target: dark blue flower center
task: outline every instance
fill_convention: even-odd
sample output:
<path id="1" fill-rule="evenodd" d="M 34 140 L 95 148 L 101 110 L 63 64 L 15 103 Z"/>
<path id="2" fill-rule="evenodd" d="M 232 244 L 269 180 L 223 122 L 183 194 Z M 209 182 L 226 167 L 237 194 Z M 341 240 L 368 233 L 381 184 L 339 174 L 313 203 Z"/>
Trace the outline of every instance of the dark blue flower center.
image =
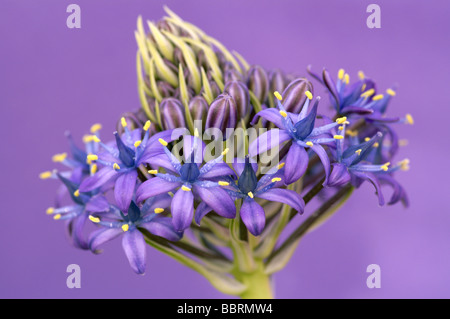
<path id="1" fill-rule="evenodd" d="M 243 194 L 247 194 L 250 192 L 254 192 L 257 186 L 258 181 L 257 178 L 255 171 L 254 171 L 252 166 L 249 161 L 249 160 L 248 156 L 247 158 L 246 156 L 244 169 L 239 178 L 238 182 L 238 186 L 240 190 Z"/>
<path id="2" fill-rule="evenodd" d="M 200 171 L 196 163 L 187 163 L 183 164 L 180 171 L 181 177 L 181 179 L 185 182 L 191 183 L 195 182 L 198 178 L 200 174 Z"/>
<path id="3" fill-rule="evenodd" d="M 135 157 L 136 155 L 134 150 L 125 145 L 117 132 L 114 133 L 116 139 L 116 143 L 119 153 L 119 158 L 123 164 L 127 167 L 131 168 L 135 166 Z"/>
<path id="4" fill-rule="evenodd" d="M 141 218 L 141 213 L 140 209 L 133 200 L 130 204 L 127 215 L 124 215 L 121 211 L 120 213 L 123 220 L 128 223 L 129 222 L 135 223 L 137 221 Z"/>

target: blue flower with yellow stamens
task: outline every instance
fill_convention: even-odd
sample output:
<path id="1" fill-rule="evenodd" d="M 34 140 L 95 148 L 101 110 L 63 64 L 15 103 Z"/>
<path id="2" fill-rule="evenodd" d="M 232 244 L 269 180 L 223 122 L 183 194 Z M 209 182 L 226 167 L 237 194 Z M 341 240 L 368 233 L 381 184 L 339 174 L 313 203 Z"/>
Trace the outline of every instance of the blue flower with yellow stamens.
<path id="1" fill-rule="evenodd" d="M 157 177 L 151 178 L 140 185 L 136 192 L 136 199 L 138 203 L 157 195 L 173 191 L 178 188 L 173 197 L 171 205 L 171 211 L 174 225 L 176 230 L 181 231 L 189 227 L 194 216 L 194 199 L 197 198 L 205 203 L 221 216 L 227 218 L 235 218 L 235 205 L 225 190 L 221 188 L 219 183 L 211 180 L 224 176 L 234 175 L 233 170 L 223 161 L 223 157 L 228 150 L 225 150 L 219 157 L 206 163 L 202 166 L 205 145 L 198 137 L 188 136 L 184 136 L 184 145 L 183 150 L 185 159 L 183 164 L 168 150 L 166 141 L 160 138 L 160 142 L 164 148 L 165 154 L 150 161 L 150 164 L 155 164 L 166 169 L 167 173 L 160 173 L 156 170 L 150 170 L 149 173 L 153 174 Z"/>
<path id="2" fill-rule="evenodd" d="M 146 246 L 143 234 L 139 231 L 138 227 L 145 229 L 154 235 L 162 237 L 171 241 L 177 241 L 182 238 L 183 233 L 175 231 L 172 225 L 171 218 L 159 215 L 170 205 L 171 199 L 169 195 L 165 194 L 147 200 L 144 206 L 140 209 L 132 200 L 127 210 L 126 214 L 118 208 L 112 205 L 110 211 L 103 218 L 103 214 L 94 214 L 89 216 L 90 221 L 102 227 L 91 233 L 88 242 L 88 246 L 93 252 L 97 252 L 100 245 L 117 237 L 123 234 L 122 245 L 130 265 L 134 272 L 140 274 L 144 274 L 146 267 Z"/>
<path id="3" fill-rule="evenodd" d="M 336 135 L 332 136 L 328 133 L 333 128 L 346 122 L 347 117 L 339 118 L 335 122 L 315 128 L 315 124 L 320 97 L 317 97 L 314 101 L 312 109 L 307 113 L 312 96 L 311 92 L 306 91 L 307 98 L 300 113 L 298 115 L 286 111 L 281 101 L 283 97 L 277 92 L 274 93 L 277 98 L 278 110 L 270 108 L 261 111 L 256 114 L 253 123 L 258 117 L 262 117 L 278 126 L 279 130 L 272 129 L 258 137 L 249 147 L 249 153 L 252 157 L 267 151 L 287 141 L 293 141 L 286 156 L 285 164 L 284 177 L 286 184 L 290 184 L 298 180 L 305 172 L 307 168 L 309 160 L 309 156 L 305 149 L 309 148 L 317 154 L 323 165 L 325 172 L 325 178 L 324 185 L 326 185 L 330 169 L 330 163 L 328 155 L 325 150 L 320 144 L 326 144 L 334 142 L 337 139 L 342 139 L 343 135 Z"/>

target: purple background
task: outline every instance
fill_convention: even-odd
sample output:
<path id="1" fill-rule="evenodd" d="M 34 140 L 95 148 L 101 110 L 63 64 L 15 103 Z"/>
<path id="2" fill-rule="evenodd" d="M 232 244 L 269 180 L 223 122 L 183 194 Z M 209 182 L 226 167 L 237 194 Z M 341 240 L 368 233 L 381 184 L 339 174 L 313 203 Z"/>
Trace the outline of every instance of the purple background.
<path id="1" fill-rule="evenodd" d="M 366 28 L 366 6 L 373 1 L 206 1 L 136 1 L 76 0 L 82 11 L 82 29 L 67 29 L 66 22 L 68 1 L 23 1 L 1 0 L 0 5 L 0 50 L 1 162 L 0 298 L 214 298 L 227 297 L 217 291 L 201 276 L 153 249 L 148 249 L 148 273 L 143 277 L 135 275 L 129 267 L 119 240 L 106 244 L 104 254 L 97 256 L 72 248 L 65 237 L 63 225 L 45 215 L 45 209 L 52 204 L 57 182 L 38 180 L 39 172 L 53 168 L 50 155 L 69 150 L 63 132 L 69 128 L 78 139 L 96 122 L 104 123 L 103 136 L 112 131 L 116 120 L 122 112 L 139 107 L 136 86 L 135 63 L 136 46 L 133 34 L 138 14 L 154 21 L 162 16 L 164 3 L 185 19 L 197 25 L 232 49 L 237 50 L 252 63 L 302 74 L 309 63 L 317 70 L 325 66 L 335 74 L 341 66 L 353 76 L 361 69 L 377 81 L 381 89 L 398 82 L 398 92 L 389 109 L 389 115 L 414 114 L 415 126 L 398 126 L 401 136 L 409 139 L 409 145 L 401 150 L 399 158 L 411 158 L 411 171 L 397 175 L 410 195 L 411 208 L 406 210 L 401 206 L 379 208 L 372 187 L 365 184 L 339 213 L 321 228 L 305 237 L 288 266 L 275 276 L 276 296 L 282 298 L 450 298 L 450 230 L 448 172 L 448 132 L 450 69 L 449 57 L 450 1 L 376 1 L 382 12 L 382 29 Z M 82 289 L 66 288 L 66 266 L 72 263 L 80 264 L 82 271 Z M 382 273 L 382 289 L 368 289 L 366 267 L 373 263 L 380 264 Z M 316 85 L 316 94 L 323 91 Z"/>

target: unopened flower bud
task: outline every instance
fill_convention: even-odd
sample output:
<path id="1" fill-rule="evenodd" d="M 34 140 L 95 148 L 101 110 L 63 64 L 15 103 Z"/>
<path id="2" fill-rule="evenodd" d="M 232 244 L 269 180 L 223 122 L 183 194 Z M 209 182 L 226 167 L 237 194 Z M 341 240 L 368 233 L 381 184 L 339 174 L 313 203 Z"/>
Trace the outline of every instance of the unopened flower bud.
<path id="1" fill-rule="evenodd" d="M 269 88 L 271 93 L 278 91 L 279 92 L 283 92 L 286 87 L 288 83 L 285 74 L 281 71 L 277 69 L 271 72 L 269 76 Z"/>
<path id="2" fill-rule="evenodd" d="M 190 100 L 189 107 L 193 120 L 201 120 L 203 121 L 206 117 L 208 110 L 208 104 L 205 99 L 201 96 L 196 96 Z"/>
<path id="3" fill-rule="evenodd" d="M 164 81 L 159 81 L 158 80 L 157 85 L 158 90 L 163 98 L 170 97 L 172 97 L 173 96 L 175 91 L 173 87 L 168 83 Z"/>
<path id="4" fill-rule="evenodd" d="M 226 92 L 233 97 L 236 104 L 237 110 L 237 115 L 238 119 L 242 118 L 246 116 L 250 109 L 250 97 L 247 88 L 245 84 L 239 81 L 233 81 L 227 83 L 224 88 L 224 92 Z"/>
<path id="5" fill-rule="evenodd" d="M 254 94 L 258 100 L 262 103 L 264 103 L 268 92 L 269 86 L 268 77 L 266 73 L 262 67 L 256 65 L 251 67 L 248 72 L 248 78 L 247 83 L 248 87 Z"/>
<path id="6" fill-rule="evenodd" d="M 211 104 L 208 111 L 205 128 L 216 128 L 220 129 L 225 134 L 227 128 L 235 128 L 237 120 L 237 109 L 235 101 L 231 95 L 225 93 L 218 96 Z"/>
<path id="7" fill-rule="evenodd" d="M 307 98 L 305 94 L 306 91 L 313 93 L 313 88 L 310 82 L 303 78 L 298 78 L 290 83 L 283 92 L 282 97 L 283 98 L 282 102 L 285 109 L 289 112 L 296 114 L 300 112 Z"/>
<path id="8" fill-rule="evenodd" d="M 178 100 L 174 98 L 166 98 L 161 101 L 160 108 L 162 125 L 163 125 L 165 129 L 170 129 L 186 127 L 184 113 L 184 109 L 182 103 Z"/>
<path id="9" fill-rule="evenodd" d="M 230 69 L 226 71 L 225 70 L 224 79 L 225 83 L 233 81 L 242 81 L 242 74 L 238 71 L 235 69 Z"/>

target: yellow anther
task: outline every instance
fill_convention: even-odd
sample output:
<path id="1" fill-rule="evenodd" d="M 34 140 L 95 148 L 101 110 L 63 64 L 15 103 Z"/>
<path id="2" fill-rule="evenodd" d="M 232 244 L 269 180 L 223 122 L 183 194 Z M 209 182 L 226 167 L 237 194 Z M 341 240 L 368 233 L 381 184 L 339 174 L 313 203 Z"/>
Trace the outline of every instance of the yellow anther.
<path id="1" fill-rule="evenodd" d="M 89 215 L 89 220 L 93 222 L 94 223 L 99 223 L 100 221 L 101 220 L 97 217 L 95 217 L 91 215 Z"/>
<path id="2" fill-rule="evenodd" d="M 338 79 L 342 80 L 344 77 L 345 71 L 344 69 L 340 69 L 338 72 Z"/>
<path id="3" fill-rule="evenodd" d="M 362 150 L 363 149 L 359 149 L 354 152 L 359 156 L 361 154 Z"/>
<path id="4" fill-rule="evenodd" d="M 102 129 L 102 125 L 98 123 L 97 123 L 93 125 L 92 125 L 90 129 L 90 131 L 93 135 L 94 134 L 98 131 Z"/>
<path id="5" fill-rule="evenodd" d="M 52 172 L 50 171 L 46 171 L 41 173 L 40 172 L 39 177 L 42 179 L 47 179 L 51 177 L 52 176 Z"/>
<path id="6" fill-rule="evenodd" d="M 362 93 L 361 96 L 362 97 L 366 98 L 369 97 L 375 93 L 375 91 L 372 87 L 372 89 L 370 89 Z"/>
<path id="7" fill-rule="evenodd" d="M 181 188 L 183 191 L 191 191 L 191 188 L 188 187 L 183 185 Z"/>
<path id="8" fill-rule="evenodd" d="M 346 130 L 345 134 L 346 132 L 346 136 L 347 135 L 354 137 L 356 137 L 358 135 L 358 131 L 354 130 Z"/>
<path id="9" fill-rule="evenodd" d="M 55 162 L 63 162 L 67 157 L 67 153 L 59 153 L 61 154 L 56 154 L 52 157 L 52 161 Z"/>
<path id="10" fill-rule="evenodd" d="M 285 166 L 285 162 L 278 164 L 277 169 L 280 169 L 284 167 Z"/>
<path id="11" fill-rule="evenodd" d="M 49 207 L 46 211 L 46 214 L 49 215 L 53 214 L 55 210 L 53 207 Z"/>
<path id="12" fill-rule="evenodd" d="M 381 169 L 384 171 L 388 171 L 388 167 L 390 164 L 390 162 L 389 162 L 385 163 L 385 164 L 381 166 Z"/>
<path id="13" fill-rule="evenodd" d="M 122 127 L 127 127 L 127 125 L 128 125 L 126 120 L 125 117 L 122 117 L 121 119 L 121 123 Z"/>
<path id="14" fill-rule="evenodd" d="M 339 130 L 341 131 L 345 128 L 343 126 L 339 126 L 338 129 Z"/>
<path id="15" fill-rule="evenodd" d="M 370 139 L 370 137 L 366 137 L 365 140 L 365 142 L 368 142 Z"/>
<path id="16" fill-rule="evenodd" d="M 156 170 L 149 170 L 148 173 L 151 174 L 156 174 L 159 172 Z"/>
<path id="17" fill-rule="evenodd" d="M 396 92 L 395 91 L 391 89 L 388 89 L 387 88 L 386 93 L 391 96 L 395 96 L 396 94 Z"/>
<path id="18" fill-rule="evenodd" d="M 168 144 L 164 139 L 160 138 L 158 140 L 163 146 L 167 146 Z"/>
<path id="19" fill-rule="evenodd" d="M 314 144 L 312 142 L 308 141 L 307 143 L 306 141 L 306 145 L 310 146 L 311 148 Z"/>
<path id="20" fill-rule="evenodd" d="M 348 73 L 347 72 L 344 76 L 344 78 L 343 82 L 346 82 L 344 83 L 349 84 L 350 80 L 350 77 Z"/>
<path id="21" fill-rule="evenodd" d="M 122 230 L 125 232 L 127 232 L 129 229 L 129 225 L 127 224 L 125 224 L 121 226 Z"/>
<path id="22" fill-rule="evenodd" d="M 410 159 L 409 161 L 409 159 L 405 159 L 399 162 L 400 168 L 401 170 L 405 171 L 409 170 Z"/>
<path id="23" fill-rule="evenodd" d="M 151 124 L 152 123 L 148 120 L 145 124 L 143 128 L 144 131 L 148 131 L 150 128 Z"/>
<path id="24" fill-rule="evenodd" d="M 73 194 L 75 197 L 79 197 L 80 196 L 80 192 L 78 188 Z"/>
<path id="25" fill-rule="evenodd" d="M 414 120 L 411 114 L 406 114 L 406 116 L 405 116 L 407 124 L 413 125 L 414 124 Z"/>
<path id="26" fill-rule="evenodd" d="M 229 152 L 229 148 L 227 148 L 220 154 L 223 156 L 224 156 Z"/>
<path id="27" fill-rule="evenodd" d="M 139 140 L 135 142 L 134 145 L 136 148 L 140 146 L 142 142 L 143 141 Z"/>
<path id="28" fill-rule="evenodd" d="M 120 166 L 116 163 L 113 164 L 113 169 L 115 170 L 119 170 L 120 168 Z"/>
<path id="29" fill-rule="evenodd" d="M 156 214 L 159 214 L 165 211 L 164 210 L 163 208 L 155 208 L 154 211 Z"/>
<path id="30" fill-rule="evenodd" d="M 95 164 L 92 164 L 90 168 L 90 172 L 92 175 L 96 173 L 98 169 L 98 168 L 97 164 L 93 163 Z"/>
<path id="31" fill-rule="evenodd" d="M 313 96 L 311 92 L 308 90 L 305 92 L 305 94 L 309 100 L 312 100 Z"/>
<path id="32" fill-rule="evenodd" d="M 199 133 L 197 128 L 195 128 L 194 131 L 194 135 L 195 137 L 199 137 Z"/>
<path id="33" fill-rule="evenodd" d="M 377 94 L 379 95 L 375 95 L 372 99 L 373 101 L 377 101 L 383 99 L 384 95 L 382 94 Z"/>
<path id="34" fill-rule="evenodd" d="M 376 141 L 373 145 L 374 148 L 377 148 L 379 145 L 378 141 L 377 143 Z"/>
<path id="35" fill-rule="evenodd" d="M 358 74 L 358 78 L 359 76 L 360 80 L 364 80 L 365 79 L 365 75 L 364 75 L 363 71 L 359 71 Z"/>
<path id="36" fill-rule="evenodd" d="M 344 138 L 344 136 L 340 135 L 334 135 L 333 138 L 337 140 L 340 140 Z"/>
<path id="37" fill-rule="evenodd" d="M 273 182 L 273 183 L 281 181 L 281 178 L 272 178 L 271 182 Z"/>
<path id="38" fill-rule="evenodd" d="M 287 117 L 287 113 L 283 111 L 279 111 L 280 115 L 285 118 Z"/>
<path id="39" fill-rule="evenodd" d="M 252 198 L 253 200 L 254 196 L 252 192 L 248 192 L 247 196 L 248 195 L 251 199 Z"/>
<path id="40" fill-rule="evenodd" d="M 366 84 L 364 83 L 361 88 L 361 92 L 364 92 L 366 88 Z"/>
<path id="41" fill-rule="evenodd" d="M 58 220 L 62 217 L 61 214 L 57 214 L 53 216 L 54 221 L 55 220 Z"/>
<path id="42" fill-rule="evenodd" d="M 341 124 L 345 123 L 347 119 L 347 117 L 343 116 L 345 117 L 338 118 L 336 119 L 336 123 Z"/>
<path id="43" fill-rule="evenodd" d="M 282 100 L 282 98 L 281 94 L 277 91 L 275 91 L 274 94 L 276 98 L 280 101 Z"/>
<path id="44" fill-rule="evenodd" d="M 87 160 L 90 161 L 94 161 L 98 160 L 98 156 L 94 154 L 91 154 L 87 155 Z"/>
<path id="45" fill-rule="evenodd" d="M 221 186 L 228 186 L 229 184 L 229 183 L 224 181 L 220 181 L 217 183 Z"/>
<path id="46" fill-rule="evenodd" d="M 87 135 L 83 136 L 83 142 L 85 143 L 94 142 L 99 143 L 101 140 L 95 135 Z"/>

